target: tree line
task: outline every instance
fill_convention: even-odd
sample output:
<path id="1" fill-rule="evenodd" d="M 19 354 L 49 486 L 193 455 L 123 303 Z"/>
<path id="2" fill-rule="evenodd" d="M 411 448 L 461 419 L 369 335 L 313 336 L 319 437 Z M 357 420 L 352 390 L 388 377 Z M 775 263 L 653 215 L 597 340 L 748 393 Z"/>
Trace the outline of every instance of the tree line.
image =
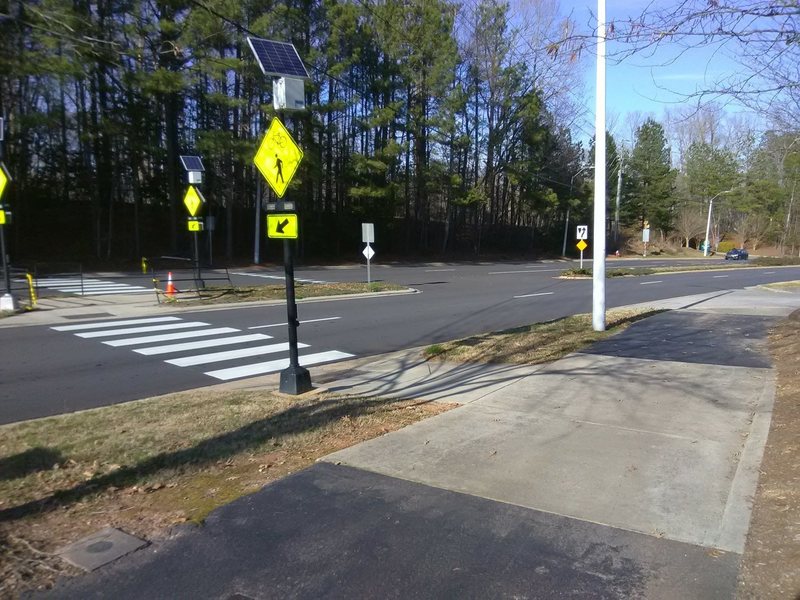
<path id="1" fill-rule="evenodd" d="M 560 252 L 565 220 L 589 222 L 593 147 L 575 127 L 582 119 L 581 83 L 585 66 L 574 22 L 561 16 L 555 0 L 514 5 L 496 0 L 405 0 L 387 3 L 371 0 L 7 0 L 1 2 L 0 109 L 8 120 L 4 159 L 14 180 L 3 200 L 14 209 L 12 253 L 18 256 L 111 259 L 189 252 L 182 197 L 186 187 L 178 156 L 199 153 L 206 165 L 206 214 L 215 217 L 214 248 L 229 259 L 252 256 L 255 203 L 272 199 L 251 161 L 272 117 L 272 83 L 260 73 L 245 40 L 249 36 L 292 42 L 310 70 L 305 110 L 281 115 L 305 154 L 287 195 L 299 205 L 302 249 L 309 257 L 357 257 L 360 222 L 376 222 L 379 252 L 392 255 Z M 774 133 L 753 143 L 747 156 L 703 139 L 676 160 L 664 127 L 652 119 L 642 123 L 627 146 L 609 135 L 608 196 L 613 204 L 619 169 L 623 174 L 621 225 L 637 228 L 647 220 L 666 238 L 678 234 L 692 244 L 698 233 L 688 224 L 716 193 L 725 192 L 727 208 L 716 213 L 719 232 L 735 231 L 742 239 L 797 244 L 794 206 L 795 156 L 787 133 Z"/>

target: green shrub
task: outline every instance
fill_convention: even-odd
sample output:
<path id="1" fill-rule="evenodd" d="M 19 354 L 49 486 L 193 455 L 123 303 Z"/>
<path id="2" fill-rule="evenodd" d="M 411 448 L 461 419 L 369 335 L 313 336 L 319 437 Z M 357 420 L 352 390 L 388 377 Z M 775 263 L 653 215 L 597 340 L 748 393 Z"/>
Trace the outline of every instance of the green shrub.
<path id="1" fill-rule="evenodd" d="M 726 253 L 730 250 L 736 247 L 735 241 L 731 240 L 723 240 L 718 244 L 717 252 L 722 253 Z"/>

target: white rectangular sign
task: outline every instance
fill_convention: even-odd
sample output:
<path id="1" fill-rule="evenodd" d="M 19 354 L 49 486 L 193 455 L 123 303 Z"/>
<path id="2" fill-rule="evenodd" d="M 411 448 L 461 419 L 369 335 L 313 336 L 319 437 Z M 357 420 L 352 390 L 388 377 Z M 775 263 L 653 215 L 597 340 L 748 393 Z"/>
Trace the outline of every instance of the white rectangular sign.
<path id="1" fill-rule="evenodd" d="M 643 242 L 648 243 L 650 240 L 650 230 L 651 229 L 647 228 L 643 229 L 642 240 Z"/>
<path id="2" fill-rule="evenodd" d="M 588 239 L 588 225 L 578 225 L 576 233 L 576 239 L 580 240 L 584 240 Z"/>
<path id="3" fill-rule="evenodd" d="M 375 242 L 374 231 L 374 223 L 362 223 L 362 242 L 369 244 Z"/>

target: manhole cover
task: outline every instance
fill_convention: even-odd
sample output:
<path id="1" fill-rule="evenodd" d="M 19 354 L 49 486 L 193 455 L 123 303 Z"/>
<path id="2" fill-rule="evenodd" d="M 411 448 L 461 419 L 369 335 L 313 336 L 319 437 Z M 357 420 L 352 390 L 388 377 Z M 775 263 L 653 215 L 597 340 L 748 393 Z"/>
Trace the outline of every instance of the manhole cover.
<path id="1" fill-rule="evenodd" d="M 107 528 L 60 549 L 56 553 L 69 563 L 88 571 L 92 571 L 148 544 L 145 540 L 140 539 L 114 528 Z"/>

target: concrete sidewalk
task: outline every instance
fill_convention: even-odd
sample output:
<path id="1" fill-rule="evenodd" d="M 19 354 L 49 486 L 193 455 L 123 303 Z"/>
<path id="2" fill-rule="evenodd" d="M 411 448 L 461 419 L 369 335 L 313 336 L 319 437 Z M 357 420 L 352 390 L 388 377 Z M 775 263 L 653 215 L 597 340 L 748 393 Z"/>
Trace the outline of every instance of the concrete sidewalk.
<path id="1" fill-rule="evenodd" d="M 333 391 L 460 402 L 459 408 L 335 454 L 311 468 L 274 483 L 213 513 L 203 528 L 191 529 L 53 590 L 52 597 L 197 598 L 728 598 L 733 597 L 774 396 L 774 378 L 766 348 L 766 332 L 779 318 L 800 306 L 800 296 L 758 289 L 678 299 L 660 305 L 673 309 L 639 322 L 621 334 L 551 364 L 534 367 L 499 365 L 461 365 L 422 361 L 417 353 L 401 353 L 347 367 L 333 366 L 315 377 Z"/>

